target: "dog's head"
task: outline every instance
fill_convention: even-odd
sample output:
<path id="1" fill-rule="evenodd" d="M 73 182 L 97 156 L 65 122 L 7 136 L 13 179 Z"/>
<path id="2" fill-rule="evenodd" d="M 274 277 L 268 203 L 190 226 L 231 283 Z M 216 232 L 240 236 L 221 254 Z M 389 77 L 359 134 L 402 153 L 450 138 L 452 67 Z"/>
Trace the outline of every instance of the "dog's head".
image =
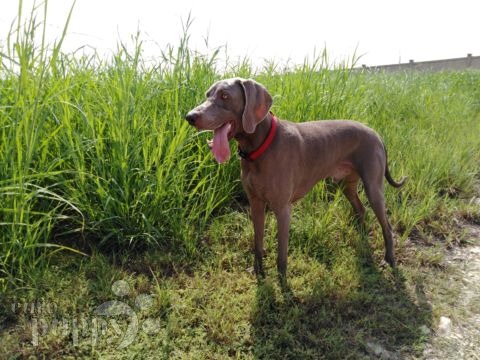
<path id="1" fill-rule="evenodd" d="M 214 136 L 211 146 L 212 151 L 217 161 L 220 163 L 227 161 L 230 155 L 229 140 L 241 133 L 254 133 L 257 125 L 266 117 L 272 104 L 272 98 L 266 89 L 260 84 L 250 79 L 233 78 L 219 81 L 212 85 L 206 94 L 207 100 L 201 104 L 187 114 L 186 119 L 190 124 L 200 130 L 214 130 Z"/>

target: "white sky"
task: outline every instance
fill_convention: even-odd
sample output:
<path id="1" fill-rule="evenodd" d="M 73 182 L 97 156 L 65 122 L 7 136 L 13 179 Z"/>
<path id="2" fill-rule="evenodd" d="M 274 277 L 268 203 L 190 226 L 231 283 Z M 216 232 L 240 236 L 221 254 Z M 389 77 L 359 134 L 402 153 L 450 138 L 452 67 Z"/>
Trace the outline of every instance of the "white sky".
<path id="1" fill-rule="evenodd" d="M 139 29 L 143 33 L 145 57 L 156 57 L 167 44 L 177 45 L 182 29 L 182 20 L 186 20 L 190 11 L 193 19 L 190 35 L 190 45 L 204 54 L 207 50 L 204 39 L 208 37 L 208 48 L 212 49 L 227 44 L 229 56 L 233 59 L 247 57 L 260 65 L 264 59 L 286 62 L 301 63 L 305 57 L 326 47 L 332 60 L 339 61 L 352 56 L 357 48 L 357 55 L 363 54 L 358 63 L 370 65 L 427 60 L 464 56 L 468 53 L 480 56 L 479 0 L 430 1 L 424 0 L 333 0 L 325 1 L 305 0 L 285 1 L 237 0 L 207 0 L 203 1 L 185 0 L 77 0 L 63 51 L 70 51 L 87 44 L 93 46 L 103 54 L 115 49 L 118 38 L 126 41 Z M 49 0 L 48 33 L 51 40 L 59 36 L 73 0 Z M 18 0 L 0 0 L 0 48 L 4 43 L 11 23 L 17 15 Z M 24 0 L 24 13 L 30 10 L 33 0 Z M 40 10 L 37 18 L 43 17 Z"/>

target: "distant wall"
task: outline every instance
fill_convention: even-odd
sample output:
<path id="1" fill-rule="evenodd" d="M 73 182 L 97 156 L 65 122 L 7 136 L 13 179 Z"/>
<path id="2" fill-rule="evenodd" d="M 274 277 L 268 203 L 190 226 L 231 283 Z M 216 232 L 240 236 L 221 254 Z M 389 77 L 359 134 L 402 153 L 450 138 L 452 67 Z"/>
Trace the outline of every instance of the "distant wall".
<path id="1" fill-rule="evenodd" d="M 457 58 L 438 60 L 418 62 L 411 60 L 407 63 L 402 63 L 389 65 L 371 66 L 362 65 L 362 68 L 367 70 L 392 72 L 396 71 L 405 70 L 434 71 L 451 70 L 480 69 L 480 56 L 472 56 L 472 54 L 467 54 L 467 56 L 462 58 Z"/>

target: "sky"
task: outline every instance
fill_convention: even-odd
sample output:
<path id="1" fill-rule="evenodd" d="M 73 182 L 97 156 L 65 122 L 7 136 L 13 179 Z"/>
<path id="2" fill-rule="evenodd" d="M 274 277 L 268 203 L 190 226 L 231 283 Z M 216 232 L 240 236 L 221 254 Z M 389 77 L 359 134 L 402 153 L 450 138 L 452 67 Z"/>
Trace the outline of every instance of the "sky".
<path id="1" fill-rule="evenodd" d="M 361 57 L 356 64 L 376 65 L 407 62 L 411 59 L 418 61 L 463 57 L 470 53 L 480 55 L 478 16 L 480 8 L 480 0 L 431 1 L 427 0 L 335 0 L 321 1 L 309 0 L 281 1 L 241 0 L 237 1 L 203 0 L 76 0 L 63 50 L 69 52 L 86 45 L 96 49 L 101 54 L 112 54 L 119 39 L 126 43 L 140 29 L 145 59 L 158 57 L 167 44 L 177 45 L 189 15 L 192 21 L 189 31 L 191 48 L 206 53 L 220 47 L 232 60 L 248 58 L 258 65 L 269 59 L 282 64 L 297 64 L 326 48 L 331 62 L 339 63 L 351 59 L 354 54 Z M 52 42 L 61 34 L 72 0 L 48 0 L 47 37 Z M 10 26 L 18 12 L 18 0 L 0 0 L 0 52 Z M 34 0 L 23 0 L 24 13 L 29 12 Z M 42 10 L 38 14 L 38 19 L 42 18 Z"/>

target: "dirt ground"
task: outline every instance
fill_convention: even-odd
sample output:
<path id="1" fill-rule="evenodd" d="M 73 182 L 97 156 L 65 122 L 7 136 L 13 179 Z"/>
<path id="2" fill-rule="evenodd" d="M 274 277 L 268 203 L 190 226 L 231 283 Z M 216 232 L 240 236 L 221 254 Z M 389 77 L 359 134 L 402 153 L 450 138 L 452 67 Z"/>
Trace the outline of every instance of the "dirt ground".
<path id="1" fill-rule="evenodd" d="M 423 354 L 425 359 L 480 359 L 480 226 L 466 225 L 465 229 L 469 235 L 471 245 L 453 249 L 446 257 L 446 265 L 451 271 L 452 286 L 458 289 L 458 296 L 454 301 L 450 302 L 447 308 L 443 309 L 445 313 L 436 324 L 436 330 Z"/>

